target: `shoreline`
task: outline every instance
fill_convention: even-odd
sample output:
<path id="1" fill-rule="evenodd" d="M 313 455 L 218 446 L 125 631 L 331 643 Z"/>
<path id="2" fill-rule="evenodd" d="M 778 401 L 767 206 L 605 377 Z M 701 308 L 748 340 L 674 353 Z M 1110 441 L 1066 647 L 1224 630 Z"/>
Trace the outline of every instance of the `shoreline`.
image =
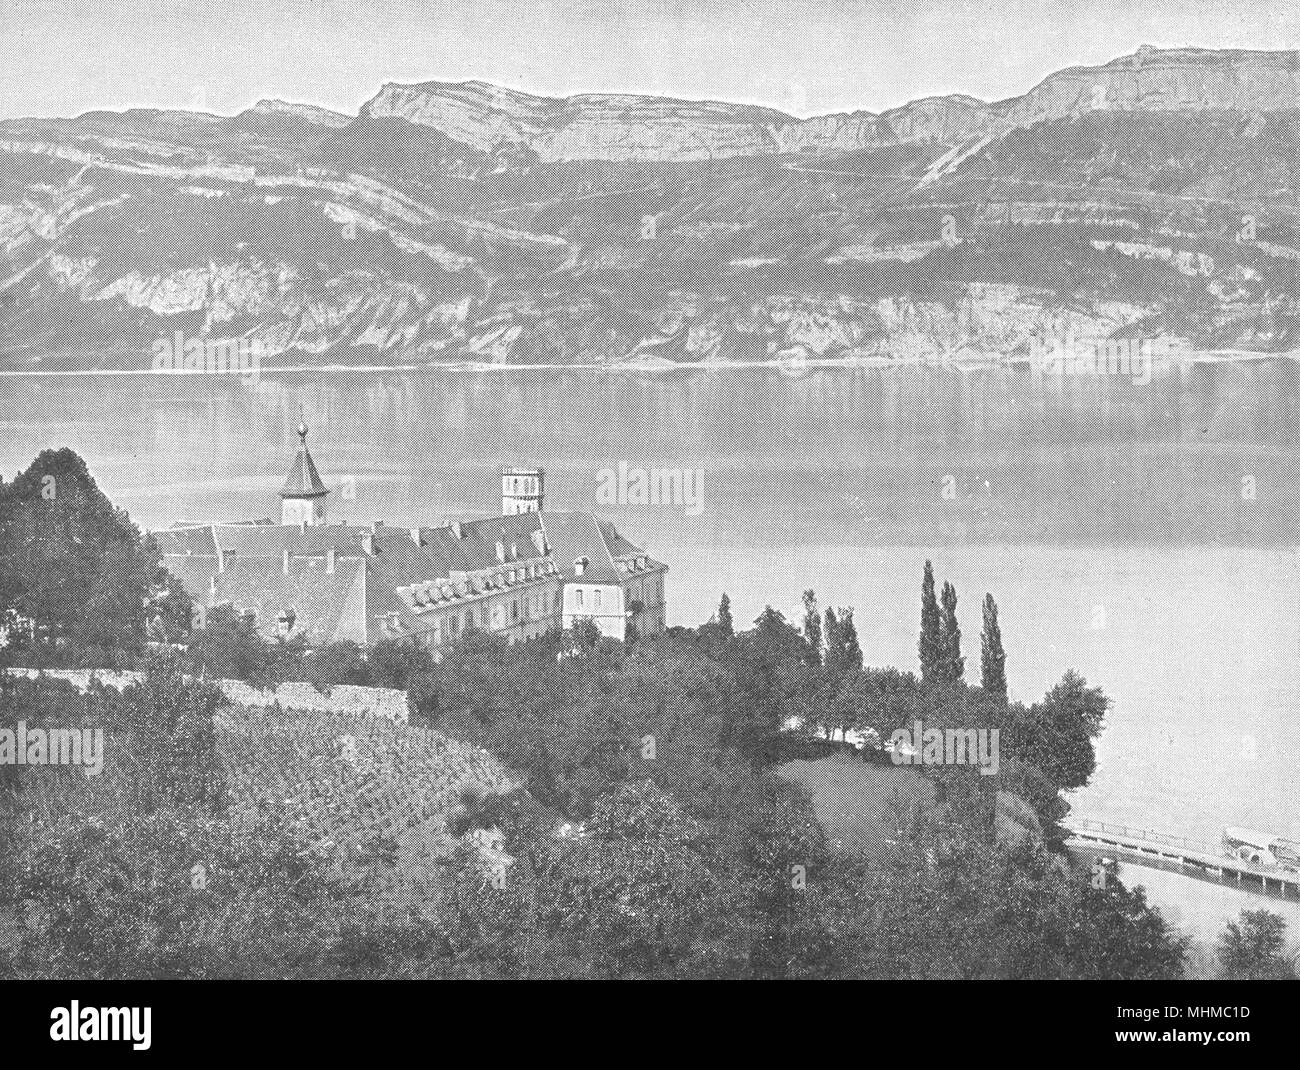
<path id="1" fill-rule="evenodd" d="M 945 368 L 966 371 L 1028 366 L 1033 362 L 1027 354 L 1008 357 L 967 358 L 954 360 L 876 357 L 860 358 L 808 358 L 795 361 L 769 361 L 631 362 L 612 364 L 574 363 L 563 364 L 543 363 L 520 364 L 461 361 L 373 365 L 347 363 L 280 365 L 244 371 L 220 371 L 203 369 L 162 371 L 151 368 L 78 368 L 44 370 L 0 369 L 0 377 L 27 377 L 36 378 L 114 376 L 253 378 L 284 373 L 321 372 L 395 373 L 427 370 L 476 372 L 515 371 L 597 371 L 631 373 L 670 373 L 687 370 L 769 369 L 785 375 L 795 375 L 815 369 L 844 369 Z M 1158 363 L 1166 366 L 1217 363 L 1238 363 L 1261 360 L 1300 360 L 1300 349 L 1282 352 L 1211 350 L 1182 352 L 1177 357 L 1164 357 Z"/>

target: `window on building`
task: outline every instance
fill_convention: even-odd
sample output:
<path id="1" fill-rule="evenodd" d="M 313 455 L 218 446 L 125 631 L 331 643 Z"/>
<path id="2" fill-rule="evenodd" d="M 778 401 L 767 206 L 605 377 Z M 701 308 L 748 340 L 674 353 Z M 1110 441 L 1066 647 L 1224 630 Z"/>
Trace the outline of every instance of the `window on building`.
<path id="1" fill-rule="evenodd" d="M 454 637 L 458 634 L 459 628 L 459 615 L 454 615 L 449 618 L 450 629 L 450 635 Z"/>
<path id="2" fill-rule="evenodd" d="M 511 605 L 512 607 L 512 620 L 517 622 L 520 618 L 519 602 L 517 599 L 512 601 Z"/>
<path id="3" fill-rule="evenodd" d="M 481 609 L 481 623 L 484 628 L 490 628 L 490 613 L 488 605 L 484 604 Z"/>
<path id="4" fill-rule="evenodd" d="M 575 593 L 575 604 L 578 609 L 584 608 L 584 594 L 583 589 L 578 588 Z"/>
<path id="5" fill-rule="evenodd" d="M 593 592 L 594 596 L 594 608 L 598 609 L 602 608 L 602 594 L 601 590 L 597 589 Z"/>

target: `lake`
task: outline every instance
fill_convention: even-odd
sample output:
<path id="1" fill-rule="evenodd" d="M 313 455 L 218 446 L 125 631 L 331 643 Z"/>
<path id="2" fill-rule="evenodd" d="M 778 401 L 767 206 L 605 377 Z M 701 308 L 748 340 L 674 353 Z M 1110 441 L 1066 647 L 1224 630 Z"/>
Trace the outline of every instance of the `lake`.
<path id="1" fill-rule="evenodd" d="M 812 586 L 824 604 L 853 605 L 867 662 L 915 668 L 921 570 L 926 557 L 958 588 L 969 679 L 978 680 L 980 601 L 987 590 L 998 600 L 1012 695 L 1033 701 L 1073 666 L 1113 699 L 1093 784 L 1072 797 L 1076 813 L 1216 840 L 1223 824 L 1253 825 L 1300 839 L 1300 568 L 1295 545 L 1300 515 L 1300 384 L 1296 364 L 1281 359 L 1162 368 L 1146 386 L 1118 376 L 1034 378 L 1023 369 L 821 368 L 793 375 L 770 369 L 684 368 L 658 374 L 576 369 L 380 371 L 349 369 L 264 373 L 255 386 L 225 376 L 0 377 L 0 472 L 11 477 L 42 447 L 71 446 L 86 459 L 104 492 L 143 525 L 275 515 L 300 405 L 310 428 L 308 443 L 331 494 L 331 516 L 406 526 L 498 511 L 499 464 L 532 460 L 547 470 L 547 508 L 599 511 L 669 565 L 669 623 L 698 624 L 728 592 L 738 620 L 752 620 L 766 602 L 797 618 L 801 590 Z M 699 472 L 700 506 L 609 504 L 601 486 L 620 463 L 632 469 Z"/>

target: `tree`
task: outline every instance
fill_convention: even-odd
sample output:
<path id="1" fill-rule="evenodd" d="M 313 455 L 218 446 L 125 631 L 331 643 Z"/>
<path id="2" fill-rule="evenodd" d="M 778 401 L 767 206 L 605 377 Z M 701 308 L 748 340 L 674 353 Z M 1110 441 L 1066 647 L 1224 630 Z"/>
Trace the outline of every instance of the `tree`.
<path id="1" fill-rule="evenodd" d="M 938 677 L 943 683 L 952 684 L 960 683 L 964 675 L 964 657 L 961 653 L 961 633 L 956 614 L 957 602 L 957 593 L 952 584 L 944 581 L 941 598 L 940 645 L 940 661 Z"/>
<path id="2" fill-rule="evenodd" d="M 407 689 L 414 675 L 430 671 L 434 663 L 432 654 L 427 648 L 409 640 L 382 640 L 372 646 L 366 656 L 366 681 L 369 686 L 403 690 Z"/>
<path id="3" fill-rule="evenodd" d="M 1283 954 L 1286 922 L 1280 915 L 1262 910 L 1241 910 L 1238 921 L 1229 921 L 1219 939 L 1218 956 L 1225 979 L 1290 979 L 1297 976 Z"/>
<path id="4" fill-rule="evenodd" d="M 727 671 L 729 685 L 726 692 L 726 745 L 741 754 L 757 769 L 767 761 L 768 748 L 790 717 L 805 717 L 809 707 L 810 675 L 805 664 L 806 645 L 800 632 L 789 624 L 781 613 L 767 606 L 756 620 L 753 630 L 737 635 L 718 658 Z"/>
<path id="5" fill-rule="evenodd" d="M 840 607 L 837 613 L 828 607 L 826 614 L 825 670 L 829 681 L 836 685 L 849 671 L 862 668 L 862 654 L 853 620 L 853 611 L 851 607 Z"/>
<path id="6" fill-rule="evenodd" d="M 677 801 L 647 780 L 619 785 L 597 799 L 582 836 L 561 837 L 522 830 L 504 841 L 511 863 L 500 874 L 499 883 L 484 891 L 490 871 L 478 851 L 461 849 L 452 888 L 441 913 L 454 969 L 471 971 L 470 976 L 607 978 L 736 975 L 744 968 L 744 945 L 737 940 L 737 917 L 745 910 L 734 866 L 719 856 L 705 826 L 684 813 Z"/>
<path id="7" fill-rule="evenodd" d="M 82 459 L 72 449 L 42 450 L 28 469 L 0 489 L 0 623 L 10 625 L 10 645 L 25 643 L 31 653 L 47 662 L 97 667 L 128 667 L 143 650 L 152 601 L 169 590 L 157 547 L 100 491 Z"/>
<path id="8" fill-rule="evenodd" d="M 141 682 L 129 685 L 124 692 L 126 740 L 120 741 L 131 769 L 117 790 L 130 795 L 123 803 L 134 813 L 151 814 L 161 808 L 199 807 L 215 814 L 224 808 L 226 795 L 225 778 L 218 755 L 213 714 L 228 701 L 214 684 L 184 678 L 180 659 L 167 653 L 151 660 Z"/>
<path id="9" fill-rule="evenodd" d="M 252 618 L 238 614 L 232 606 L 224 604 L 209 608 L 205 613 L 204 627 L 194 632 L 185 656 L 187 671 L 213 679 L 232 679 L 245 681 L 260 690 L 272 689 L 285 681 L 304 677 L 300 667 L 303 655 L 303 646 L 300 640 L 269 642 L 263 638 Z"/>
<path id="10" fill-rule="evenodd" d="M 804 608 L 803 627 L 803 634 L 808 647 L 807 661 L 809 665 L 820 665 L 822 661 L 822 626 L 815 593 L 811 588 L 803 592 L 802 600 Z"/>
<path id="11" fill-rule="evenodd" d="M 924 568 L 921 605 L 921 626 L 918 646 L 919 652 L 922 684 L 927 686 L 938 682 L 940 678 L 940 666 L 943 654 L 940 611 L 936 597 L 932 563 L 927 559 Z"/>
<path id="12" fill-rule="evenodd" d="M 1007 696 L 1007 683 L 1005 673 L 1005 654 L 1003 649 L 996 604 L 991 593 L 986 593 L 983 605 L 983 624 L 981 636 L 981 686 L 986 693 L 1006 701 Z"/>
<path id="13" fill-rule="evenodd" d="M 828 606 L 824 612 L 824 622 L 822 628 L 824 651 L 821 661 L 829 673 L 833 672 L 835 660 L 841 646 L 839 623 L 838 615 L 833 607 Z"/>
<path id="14" fill-rule="evenodd" d="M 1033 705 L 1012 723 L 1008 751 L 1039 770 L 1058 790 L 1079 788 L 1087 784 L 1097 764 L 1093 742 L 1100 734 L 1110 701 L 1099 688 L 1089 687 L 1083 677 L 1071 668 L 1041 701 Z"/>
<path id="15" fill-rule="evenodd" d="M 215 817 L 203 809 L 183 808 L 128 814 L 120 821 L 75 812 L 23 823 L 11 866 L 0 877 L 4 899 L 23 904 L 26 924 L 16 925 L 13 950 L 0 941 L 0 970 L 13 977 L 74 979 L 271 978 L 317 973 L 345 903 L 336 899 L 327 851 L 305 847 L 273 817 L 260 815 L 250 822 Z"/>
<path id="16" fill-rule="evenodd" d="M 323 694 L 328 695 L 333 687 L 339 684 L 353 684 L 366 685 L 370 682 L 364 652 L 359 645 L 349 640 L 340 640 L 311 650 L 304 656 L 301 667 L 303 678 Z"/>
<path id="17" fill-rule="evenodd" d="M 717 622 L 720 635 L 724 641 L 731 639 L 734 634 L 734 627 L 729 596 L 724 592 L 721 597 L 717 615 Z"/>
<path id="18" fill-rule="evenodd" d="M 845 671 L 862 669 L 862 653 L 853 619 L 854 611 L 852 607 L 841 607 L 840 614 L 840 642 L 842 654 L 842 660 Z"/>
<path id="19" fill-rule="evenodd" d="M 165 573 L 161 587 L 156 591 L 146 612 L 148 617 L 147 634 L 150 641 L 171 644 L 180 644 L 185 642 L 193 626 L 193 602 L 180 583 L 169 573 Z"/>
<path id="20" fill-rule="evenodd" d="M 875 919 L 858 977 L 1068 979 L 1158 979 L 1180 977 L 1188 944 L 1146 901 L 1142 889 L 1126 889 L 1117 878 L 1101 889 L 1093 887 L 1086 870 L 1070 870 L 1055 853 L 1029 842 L 1011 848 L 982 842 L 959 827 L 923 827 L 885 860 L 875 886 L 868 889 Z"/>

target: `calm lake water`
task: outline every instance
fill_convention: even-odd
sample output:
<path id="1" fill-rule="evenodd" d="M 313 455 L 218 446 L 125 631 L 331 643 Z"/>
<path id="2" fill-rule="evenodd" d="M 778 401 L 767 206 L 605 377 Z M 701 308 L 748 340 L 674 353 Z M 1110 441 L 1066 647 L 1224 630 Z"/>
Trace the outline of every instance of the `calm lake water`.
<path id="1" fill-rule="evenodd" d="M 356 488 L 353 499 L 331 494 L 331 516 L 405 526 L 497 511 L 499 464 L 527 460 L 547 467 L 547 507 L 599 511 L 669 564 L 669 623 L 698 624 L 728 591 L 739 619 L 752 619 L 766 602 L 796 618 L 802 589 L 814 587 L 823 603 L 853 606 L 867 662 L 914 667 L 921 569 L 926 556 L 958 588 L 969 678 L 978 677 L 980 602 L 986 590 L 998 600 L 1013 696 L 1033 701 L 1073 666 L 1114 699 L 1094 784 L 1072 797 L 1077 813 L 1216 840 L 1223 824 L 1256 825 L 1300 840 L 1300 561 L 1295 550 L 1300 523 L 1300 374 L 1291 362 L 1267 360 L 1163 370 L 1145 387 L 1121 377 L 1033 379 L 1020 370 L 818 369 L 796 377 L 765 369 L 683 369 L 661 374 L 567 370 L 369 372 L 341 370 L 265 374 L 255 387 L 220 377 L 0 378 L 0 471 L 9 477 L 44 447 L 69 445 L 86 458 L 102 488 L 142 525 L 274 515 L 301 405 L 311 430 L 308 443 L 328 485 Z M 632 468 L 702 472 L 700 509 L 601 502 L 602 471 Z"/>

